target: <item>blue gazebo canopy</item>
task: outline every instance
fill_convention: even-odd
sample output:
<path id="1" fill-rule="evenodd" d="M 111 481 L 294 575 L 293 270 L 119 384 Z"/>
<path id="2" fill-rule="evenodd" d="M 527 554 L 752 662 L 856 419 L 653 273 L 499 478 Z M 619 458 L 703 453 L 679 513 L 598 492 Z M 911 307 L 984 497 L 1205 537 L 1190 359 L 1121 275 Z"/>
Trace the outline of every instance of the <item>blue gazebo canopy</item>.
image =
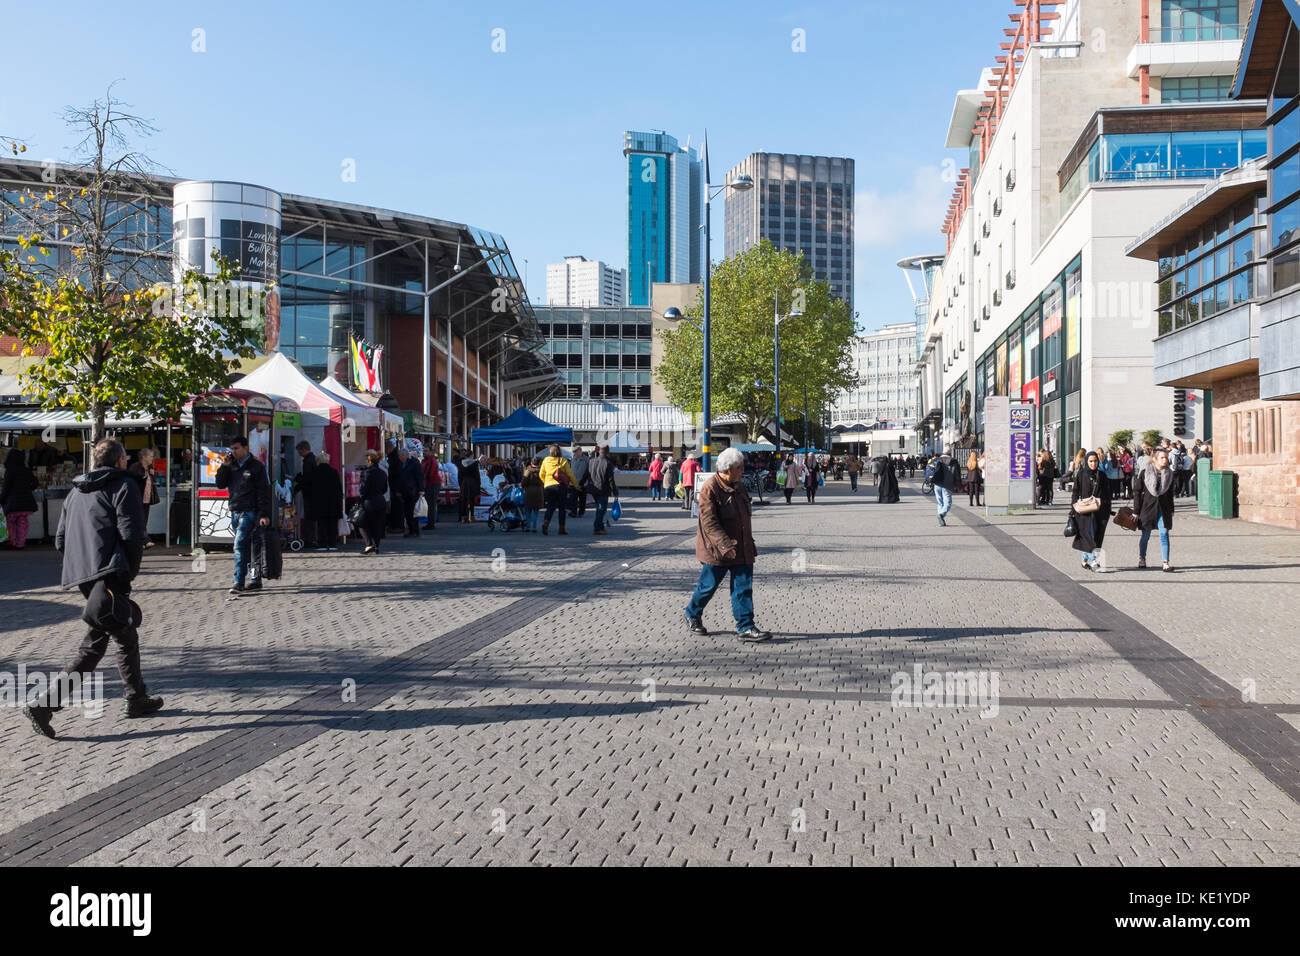
<path id="1" fill-rule="evenodd" d="M 571 428 L 552 425 L 539 418 L 526 408 L 521 407 L 496 425 L 475 429 L 471 432 L 471 441 L 475 444 L 539 444 L 552 443 L 566 445 L 573 443 L 573 432 Z"/>

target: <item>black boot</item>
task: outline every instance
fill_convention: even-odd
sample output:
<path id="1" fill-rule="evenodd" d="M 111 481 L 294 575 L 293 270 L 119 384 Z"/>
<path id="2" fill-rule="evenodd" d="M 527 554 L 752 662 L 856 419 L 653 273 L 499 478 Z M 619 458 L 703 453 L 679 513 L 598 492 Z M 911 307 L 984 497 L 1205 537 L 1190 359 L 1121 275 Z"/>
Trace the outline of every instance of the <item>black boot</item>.
<path id="1" fill-rule="evenodd" d="M 54 712 L 53 708 L 36 705 L 24 706 L 24 713 L 28 718 L 36 732 L 50 739 L 55 739 L 56 735 L 51 722 L 51 717 Z"/>
<path id="2" fill-rule="evenodd" d="M 155 713 L 163 707 L 164 701 L 162 697 L 150 697 L 145 693 L 129 699 L 126 704 L 125 716 L 128 720 L 146 716 Z"/>

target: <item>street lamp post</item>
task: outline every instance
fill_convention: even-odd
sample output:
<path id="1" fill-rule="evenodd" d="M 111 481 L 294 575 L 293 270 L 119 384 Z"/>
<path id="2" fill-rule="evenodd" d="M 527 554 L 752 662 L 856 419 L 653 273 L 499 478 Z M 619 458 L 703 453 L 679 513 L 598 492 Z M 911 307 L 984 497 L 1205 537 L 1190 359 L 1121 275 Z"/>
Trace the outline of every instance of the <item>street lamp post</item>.
<path id="1" fill-rule="evenodd" d="M 740 175 L 730 182 L 714 188 L 711 183 L 706 133 L 702 150 L 703 155 L 705 203 L 704 244 L 705 258 L 703 278 L 704 307 L 703 312 L 703 375 L 702 392 L 703 432 L 701 444 L 702 460 L 702 470 L 709 471 L 711 458 L 710 436 L 711 432 L 711 294 L 710 278 L 711 272 L 711 201 L 728 188 L 743 192 L 753 187 L 753 178 L 746 174 Z M 685 316 L 675 307 L 670 307 L 664 314 L 664 318 L 670 321 L 679 320 Z"/>
<path id="2" fill-rule="evenodd" d="M 780 323 L 786 319 L 801 317 L 802 313 L 797 309 L 793 310 L 785 316 L 779 315 L 779 291 L 774 297 L 774 343 L 775 353 L 774 358 L 775 372 L 774 387 L 776 427 L 776 442 L 778 453 L 782 450 L 780 398 L 780 361 L 779 328 Z"/>

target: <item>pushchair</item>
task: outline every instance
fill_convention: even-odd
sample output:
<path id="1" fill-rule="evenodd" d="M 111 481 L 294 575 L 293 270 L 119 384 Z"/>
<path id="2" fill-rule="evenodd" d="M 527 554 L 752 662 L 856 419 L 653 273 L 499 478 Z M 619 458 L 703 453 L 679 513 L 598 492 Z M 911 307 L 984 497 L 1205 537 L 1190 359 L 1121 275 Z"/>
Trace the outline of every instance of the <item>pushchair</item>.
<path id="1" fill-rule="evenodd" d="M 487 516 L 487 525 L 490 533 L 500 529 L 507 532 L 523 527 L 523 492 L 521 486 L 512 484 L 503 485 L 495 501 L 490 505 Z"/>

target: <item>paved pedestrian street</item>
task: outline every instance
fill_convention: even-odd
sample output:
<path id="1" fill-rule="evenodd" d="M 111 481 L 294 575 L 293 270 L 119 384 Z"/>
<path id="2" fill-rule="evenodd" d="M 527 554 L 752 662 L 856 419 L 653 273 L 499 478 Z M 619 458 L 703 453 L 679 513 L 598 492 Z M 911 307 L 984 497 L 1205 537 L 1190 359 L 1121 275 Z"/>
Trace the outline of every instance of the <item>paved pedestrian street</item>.
<path id="1" fill-rule="evenodd" d="M 378 559 L 350 553 L 288 555 L 284 577 L 260 594 L 229 600 L 230 555 L 213 553 L 199 571 L 188 557 L 153 549 L 137 582 L 145 679 L 167 708 L 150 720 L 124 721 L 111 653 L 104 661 L 109 708 L 97 720 L 70 709 L 56 716 L 57 741 L 38 738 L 16 708 L 0 721 L 0 862 L 28 864 L 145 865 L 457 864 L 1290 865 L 1300 858 L 1300 658 L 1293 613 L 1300 593 L 1300 535 L 1236 521 L 1213 521 L 1180 504 L 1172 539 L 1176 574 L 1136 570 L 1136 536 L 1111 526 L 1105 573 L 1083 571 L 1062 532 L 1065 507 L 989 521 L 959 500 L 944 529 L 916 480 L 904 480 L 900 505 L 878 505 L 868 480 L 858 495 L 831 481 L 816 505 L 774 503 L 755 509 L 757 622 L 777 635 L 766 645 L 737 642 L 724 589 L 708 608 L 709 637 L 690 635 L 681 615 L 697 574 L 691 520 L 677 508 L 632 498 L 608 537 L 592 538 L 589 520 L 570 521 L 568 537 L 507 534 L 447 522 L 418 540 L 388 539 Z M 80 637 L 80 601 L 57 588 L 58 555 L 44 550 L 0 556 L 3 671 L 57 669 Z"/>

